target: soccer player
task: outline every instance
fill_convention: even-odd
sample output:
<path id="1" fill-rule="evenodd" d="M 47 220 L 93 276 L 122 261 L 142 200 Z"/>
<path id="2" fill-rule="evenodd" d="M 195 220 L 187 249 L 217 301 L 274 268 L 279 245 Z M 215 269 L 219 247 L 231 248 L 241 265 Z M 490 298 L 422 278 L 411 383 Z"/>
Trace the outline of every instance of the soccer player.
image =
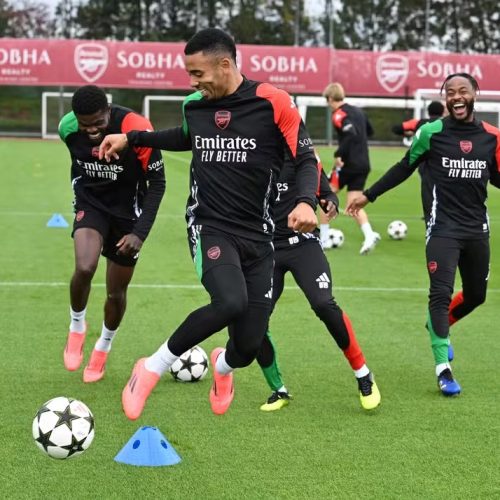
<path id="1" fill-rule="evenodd" d="M 107 259 L 106 280 L 106 296 L 102 329 L 83 374 L 83 382 L 96 382 L 104 376 L 106 363 L 113 339 L 124 315 L 126 307 L 127 289 L 132 278 L 140 250 L 152 227 L 165 190 L 165 177 L 163 160 L 160 151 L 145 147 L 130 148 L 111 162 L 99 160 L 99 146 L 106 133 L 126 132 L 133 129 L 151 130 L 152 126 L 148 120 L 129 109 L 113 104 L 109 105 L 104 90 L 92 85 L 80 87 L 74 94 L 72 100 L 72 111 L 64 116 L 59 125 L 59 135 L 68 148 L 71 158 L 71 179 L 75 197 L 74 202 L 75 216 L 72 235 L 74 240 L 75 268 L 70 284 L 70 327 L 64 354 L 64 364 L 67 370 L 74 371 L 82 364 L 84 343 L 87 331 L 86 312 L 92 281 L 101 253 Z"/>
<path id="2" fill-rule="evenodd" d="M 449 335 L 449 326 L 470 313 L 485 300 L 489 270 L 489 221 L 486 207 L 487 181 L 500 188 L 500 131 L 488 123 L 477 120 L 474 115 L 474 104 L 479 87 L 477 81 L 468 73 L 454 73 L 446 78 L 441 89 L 444 93 L 449 116 L 423 125 L 417 132 L 411 147 L 403 159 L 386 172 L 376 183 L 355 199 L 345 208 L 348 213 L 353 214 L 370 202 L 408 178 L 419 165 L 421 166 L 422 188 L 422 202 L 426 219 L 426 259 L 430 284 L 428 316 L 426 326 L 430 334 L 438 386 L 444 396 L 452 396 L 461 393 L 461 387 L 452 374 L 448 353 Z M 462 290 L 452 299 L 455 275 L 458 266 L 462 281 Z"/>
<path id="3" fill-rule="evenodd" d="M 286 272 L 291 273 L 308 300 L 314 312 L 324 324 L 351 366 L 357 379 L 360 401 L 363 408 L 369 410 L 375 409 L 380 403 L 380 393 L 371 372 L 366 365 L 364 356 L 357 341 L 349 318 L 337 304 L 332 294 L 332 279 L 330 267 L 322 248 L 317 227 L 310 233 L 296 233 L 287 226 L 287 215 L 293 207 L 297 195 L 296 174 L 292 164 L 287 160 L 278 183 L 279 196 L 275 206 L 275 234 L 274 239 L 275 255 L 272 304 L 273 310 L 283 291 Z M 279 410 L 288 404 L 290 396 L 283 382 L 277 362 L 275 349 L 268 330 L 257 358 L 266 380 L 273 392 L 261 409 L 265 411 Z M 323 171 L 318 157 L 318 164 L 321 171 L 319 201 L 329 220 L 337 215 L 338 199 L 331 189 L 327 177 Z"/>
<path id="4" fill-rule="evenodd" d="M 427 108 L 428 118 L 414 119 L 407 120 L 399 124 L 392 126 L 392 132 L 405 138 L 412 138 L 420 127 L 426 123 L 434 121 L 442 117 L 444 113 L 445 109 L 444 105 L 439 101 L 431 101 Z"/>
<path id="5" fill-rule="evenodd" d="M 370 165 L 368 149 L 368 137 L 373 135 L 373 129 L 368 119 L 361 109 L 344 102 L 345 96 L 344 89 L 340 83 L 331 83 L 325 88 L 323 95 L 332 110 L 332 122 L 338 136 L 338 148 L 334 154 L 335 162 L 330 177 L 331 188 L 335 193 L 347 186 L 347 204 L 353 199 L 362 193 L 370 170 Z M 360 250 L 360 255 L 365 255 L 374 249 L 381 236 L 373 230 L 365 211 L 361 210 L 356 214 L 355 218 L 364 236 L 364 240 Z M 325 214 L 320 214 L 320 232 L 323 245 L 327 246 L 329 222 Z"/>
<path id="6" fill-rule="evenodd" d="M 187 97 L 183 106 L 184 117 L 182 126 L 157 132 L 130 132 L 126 134 L 109 136 L 102 142 L 100 154 L 109 158 L 125 147 L 139 145 L 174 150 L 192 150 L 190 178 L 191 190 L 187 205 L 188 238 L 195 266 L 202 283 L 210 296 L 210 304 L 192 312 L 165 343 L 152 356 L 138 360 L 122 395 L 122 405 L 128 418 L 135 419 L 140 416 L 148 397 L 162 375 L 182 353 L 226 327 L 230 330 L 226 349 L 217 348 L 211 353 L 214 381 L 210 393 L 211 410 L 217 414 L 225 414 L 233 398 L 233 370 L 248 365 L 255 359 L 266 331 L 271 307 L 273 260 L 272 240 L 274 227 L 272 208 L 278 176 L 283 164 L 285 147 L 297 169 L 297 193 L 293 209 L 288 216 L 288 224 L 296 231 L 310 232 L 318 223 L 315 212 L 318 181 L 317 164 L 310 139 L 291 96 L 269 84 L 250 81 L 243 77 L 236 64 L 236 47 L 231 37 L 221 30 L 209 28 L 197 32 L 187 43 L 184 50 L 186 69 L 195 92 Z"/>

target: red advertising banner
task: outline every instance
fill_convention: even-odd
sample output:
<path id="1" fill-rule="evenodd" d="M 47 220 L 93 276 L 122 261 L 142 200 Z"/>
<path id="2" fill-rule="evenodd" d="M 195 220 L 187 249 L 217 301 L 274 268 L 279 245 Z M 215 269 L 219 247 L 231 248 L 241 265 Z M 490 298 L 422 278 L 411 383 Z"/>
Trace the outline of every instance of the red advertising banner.
<path id="1" fill-rule="evenodd" d="M 412 95 L 417 88 L 439 88 L 448 73 L 465 71 L 476 77 L 482 89 L 491 90 L 498 88 L 496 75 L 500 74 L 500 56 L 445 54 L 417 52 L 376 52 L 276 46 L 238 45 L 238 63 L 243 73 L 249 79 L 269 82 L 294 94 L 319 94 L 331 80 L 343 83 L 349 95 L 390 97 Z M 9 39 L 0 37 L 0 85 L 49 86 L 79 86 L 91 83 L 106 87 L 178 90 L 189 90 L 189 80 L 184 68 L 183 43 L 117 42 L 78 40 Z"/>
<path id="2" fill-rule="evenodd" d="M 464 72 L 471 74 L 478 82 L 481 90 L 499 90 L 498 77 L 500 70 L 500 56 L 488 55 L 474 55 L 448 54 L 424 52 L 375 52 L 338 50 L 333 52 L 331 62 L 332 66 L 331 71 L 334 80 L 339 81 L 344 85 L 350 95 L 387 97 L 413 95 L 417 89 L 440 89 L 445 78 L 450 74 Z"/>

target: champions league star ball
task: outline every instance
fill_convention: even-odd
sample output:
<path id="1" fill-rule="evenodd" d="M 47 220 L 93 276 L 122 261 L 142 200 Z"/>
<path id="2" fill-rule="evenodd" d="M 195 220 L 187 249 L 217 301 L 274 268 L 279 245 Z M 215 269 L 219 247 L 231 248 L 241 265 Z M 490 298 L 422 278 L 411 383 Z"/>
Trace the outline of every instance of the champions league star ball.
<path id="1" fill-rule="evenodd" d="M 57 397 L 44 403 L 35 415 L 32 426 L 33 437 L 39 449 L 51 457 L 57 459 L 71 458 L 81 454 L 90 446 L 94 437 L 94 418 L 89 408 L 82 402 L 71 398 L 63 397 Z"/>
<path id="2" fill-rule="evenodd" d="M 199 346 L 195 346 L 181 355 L 172 365 L 170 369 L 170 372 L 176 381 L 189 382 L 195 382 L 204 378 L 208 372 L 208 368 L 209 364 L 208 357 L 204 350 Z"/>
<path id="3" fill-rule="evenodd" d="M 400 240 L 404 239 L 407 235 L 408 230 L 407 225 L 403 222 L 399 220 L 396 220 L 391 222 L 388 226 L 387 232 L 391 239 Z"/>
<path id="4" fill-rule="evenodd" d="M 328 234 L 328 238 L 325 244 L 323 245 L 325 249 L 337 248 L 341 247 L 344 243 L 344 234 L 341 230 L 332 228 L 330 228 Z"/>

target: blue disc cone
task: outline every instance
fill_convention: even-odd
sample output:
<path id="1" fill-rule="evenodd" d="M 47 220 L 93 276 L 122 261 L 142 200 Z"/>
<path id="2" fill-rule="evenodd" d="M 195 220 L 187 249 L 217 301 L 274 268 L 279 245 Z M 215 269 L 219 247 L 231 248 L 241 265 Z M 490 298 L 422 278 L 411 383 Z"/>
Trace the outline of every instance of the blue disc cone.
<path id="1" fill-rule="evenodd" d="M 47 227 L 62 227 L 64 228 L 69 226 L 68 222 L 65 219 L 62 214 L 58 213 L 54 213 L 47 223 Z"/>
<path id="2" fill-rule="evenodd" d="M 133 435 L 127 443 L 115 457 L 115 461 L 131 465 L 140 466 L 160 466 L 173 465 L 178 463 L 182 460 L 175 450 L 157 427 L 143 426 Z"/>

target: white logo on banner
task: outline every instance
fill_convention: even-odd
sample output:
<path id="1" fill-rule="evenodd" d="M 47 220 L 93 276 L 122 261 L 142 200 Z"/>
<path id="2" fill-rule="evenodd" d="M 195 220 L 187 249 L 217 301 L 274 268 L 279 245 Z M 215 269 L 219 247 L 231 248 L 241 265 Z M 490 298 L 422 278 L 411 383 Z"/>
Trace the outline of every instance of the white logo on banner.
<path id="1" fill-rule="evenodd" d="M 108 50 L 106 46 L 96 43 L 84 43 L 79 45 L 75 48 L 74 59 L 75 68 L 82 78 L 91 83 L 96 81 L 103 75 L 107 68 L 109 59 L 108 54 Z"/>
<path id="2" fill-rule="evenodd" d="M 406 82 L 409 71 L 409 64 L 408 59 L 404 56 L 387 54 L 378 58 L 376 65 L 376 74 L 379 82 L 383 88 L 389 92 L 396 92 Z"/>

